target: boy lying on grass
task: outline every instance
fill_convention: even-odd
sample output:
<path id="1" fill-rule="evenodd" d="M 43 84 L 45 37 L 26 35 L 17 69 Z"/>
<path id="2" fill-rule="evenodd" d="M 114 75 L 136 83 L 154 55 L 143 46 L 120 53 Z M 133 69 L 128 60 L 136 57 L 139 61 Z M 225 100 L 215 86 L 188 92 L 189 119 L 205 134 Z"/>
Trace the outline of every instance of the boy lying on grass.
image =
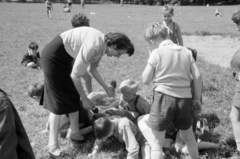
<path id="1" fill-rule="evenodd" d="M 93 149 L 91 154 L 87 155 L 89 159 L 96 159 L 98 150 L 104 145 L 104 141 L 105 141 L 111 136 L 115 136 L 119 141 L 120 142 L 125 143 L 126 147 L 127 152 L 128 150 L 127 159 L 138 159 L 139 157 L 139 151 L 141 151 L 141 153 L 142 159 L 150 159 L 150 147 L 136 125 L 126 117 L 112 116 L 108 114 L 98 114 L 93 116 L 94 119 L 96 119 L 93 123 L 93 125 L 94 133 L 97 138 L 97 140 L 95 141 Z"/>

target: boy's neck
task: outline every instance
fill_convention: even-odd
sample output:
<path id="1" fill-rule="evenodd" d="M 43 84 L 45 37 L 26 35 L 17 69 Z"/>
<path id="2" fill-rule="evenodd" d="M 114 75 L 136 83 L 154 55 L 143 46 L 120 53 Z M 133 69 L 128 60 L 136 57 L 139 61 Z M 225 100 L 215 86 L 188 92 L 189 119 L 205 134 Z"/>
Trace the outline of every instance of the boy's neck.
<path id="1" fill-rule="evenodd" d="M 166 25 L 168 25 L 172 22 L 173 22 L 172 18 L 169 22 L 164 21 Z"/>

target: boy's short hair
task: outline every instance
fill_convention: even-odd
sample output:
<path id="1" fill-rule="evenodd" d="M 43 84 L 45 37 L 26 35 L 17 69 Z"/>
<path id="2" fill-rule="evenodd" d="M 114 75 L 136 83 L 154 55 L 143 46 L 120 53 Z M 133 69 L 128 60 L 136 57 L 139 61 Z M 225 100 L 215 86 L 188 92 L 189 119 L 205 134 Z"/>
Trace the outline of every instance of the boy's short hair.
<path id="1" fill-rule="evenodd" d="M 38 44 L 34 42 L 32 42 L 28 45 L 29 49 L 36 50 L 38 49 Z"/>
<path id="2" fill-rule="evenodd" d="M 164 5 L 162 9 L 162 12 L 163 14 L 168 13 L 174 14 L 174 8 L 167 6 L 169 5 Z"/>
<path id="3" fill-rule="evenodd" d="M 232 21 L 237 24 L 240 24 L 240 10 L 238 11 L 232 15 Z"/>
<path id="4" fill-rule="evenodd" d="M 169 28 L 164 25 L 163 23 L 155 22 L 151 24 L 150 24 L 148 28 L 146 30 L 144 36 L 146 41 L 154 40 L 158 38 L 159 37 L 161 37 L 163 39 L 167 39 L 167 38 L 169 35 Z"/>
<path id="5" fill-rule="evenodd" d="M 233 56 L 230 62 L 231 69 L 236 70 L 236 69 L 240 70 L 240 48 Z"/>
<path id="6" fill-rule="evenodd" d="M 136 94 L 138 90 L 139 86 L 139 83 L 138 82 L 134 80 L 128 79 L 129 80 L 124 80 L 121 84 L 120 83 L 119 90 L 122 94 L 122 92 L 130 92 Z"/>
<path id="7" fill-rule="evenodd" d="M 111 32 L 105 35 L 105 40 L 107 44 L 107 46 L 109 46 L 116 45 L 116 49 L 119 50 L 127 50 L 127 54 L 130 56 L 132 56 L 134 53 L 134 46 L 131 41 L 124 33 L 120 33 L 116 32 L 117 33 L 111 33 Z"/>
<path id="8" fill-rule="evenodd" d="M 94 121 L 93 126 L 94 133 L 97 138 L 98 139 L 102 139 L 108 135 L 111 130 L 112 123 L 111 122 L 108 118 L 104 117 L 102 117 Z"/>
<path id="9" fill-rule="evenodd" d="M 37 83 L 30 85 L 28 89 L 28 92 L 27 92 L 29 96 L 29 97 L 33 98 L 35 95 L 35 97 L 39 97 L 40 98 L 42 94 L 43 88 L 43 84 Z"/>
<path id="10" fill-rule="evenodd" d="M 90 26 L 89 22 L 89 18 L 84 14 L 83 13 L 79 13 L 77 14 L 76 14 L 73 16 L 71 21 L 73 28 L 85 26 L 89 26 L 88 27 Z"/>

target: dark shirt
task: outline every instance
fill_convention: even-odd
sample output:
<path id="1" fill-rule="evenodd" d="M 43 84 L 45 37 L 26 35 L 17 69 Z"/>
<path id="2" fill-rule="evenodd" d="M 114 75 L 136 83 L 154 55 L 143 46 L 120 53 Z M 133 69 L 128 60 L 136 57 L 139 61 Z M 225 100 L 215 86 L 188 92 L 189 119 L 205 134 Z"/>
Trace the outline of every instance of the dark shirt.
<path id="1" fill-rule="evenodd" d="M 3 159 L 35 159 L 35 157 L 27 135 L 20 118 L 15 108 L 10 100 L 7 96 L 7 95 L 0 91 L 0 158 Z"/>
<path id="2" fill-rule="evenodd" d="M 33 62 L 37 65 L 38 65 L 38 61 L 40 60 L 40 56 L 39 52 L 35 55 L 37 56 L 29 55 L 29 53 L 26 53 L 23 57 L 21 63 L 22 65 L 27 66 L 28 63 Z"/>

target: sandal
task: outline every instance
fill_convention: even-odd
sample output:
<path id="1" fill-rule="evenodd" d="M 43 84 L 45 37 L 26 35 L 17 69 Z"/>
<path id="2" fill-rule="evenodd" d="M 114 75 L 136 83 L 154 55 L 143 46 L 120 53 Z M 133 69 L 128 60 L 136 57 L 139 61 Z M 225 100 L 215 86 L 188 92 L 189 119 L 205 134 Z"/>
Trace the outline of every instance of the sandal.
<path id="1" fill-rule="evenodd" d="M 56 159 L 60 159 L 64 157 L 64 155 L 62 151 L 60 149 L 58 145 L 52 145 L 47 147 L 49 147 L 48 153 L 51 158 Z"/>

